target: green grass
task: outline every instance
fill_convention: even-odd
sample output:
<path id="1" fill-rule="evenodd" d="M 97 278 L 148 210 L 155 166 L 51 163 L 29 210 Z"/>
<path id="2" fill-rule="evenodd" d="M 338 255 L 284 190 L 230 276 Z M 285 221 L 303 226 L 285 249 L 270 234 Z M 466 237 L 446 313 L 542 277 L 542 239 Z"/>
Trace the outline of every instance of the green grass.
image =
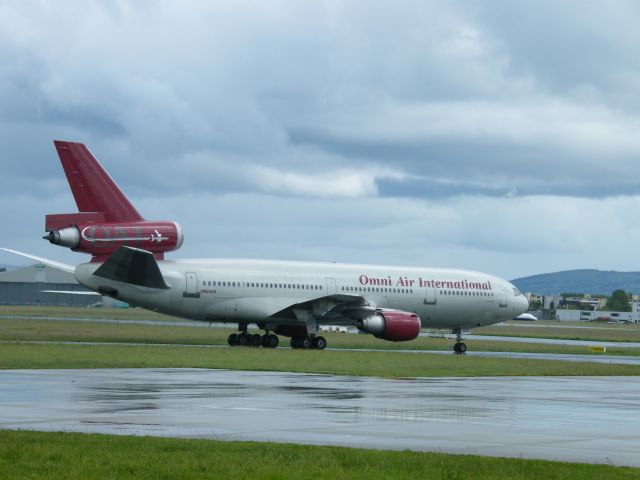
<path id="1" fill-rule="evenodd" d="M 96 308 L 74 307 L 31 306 L 8 306 L 4 305 L 0 307 L 0 316 L 12 316 L 17 315 L 21 316 L 42 317 L 60 317 L 105 319 L 127 319 L 163 321 L 186 321 L 177 317 L 169 316 L 139 308 Z"/>
<path id="2" fill-rule="evenodd" d="M 203 440 L 65 433 L 53 433 L 18 431 L 0 431 L 0 478 L 5 479 L 106 479 L 110 478 L 163 479 L 219 478 L 230 479 L 343 479 L 414 479 L 421 478 L 448 479 L 580 479 L 634 479 L 640 477 L 640 469 L 635 468 L 530 460 L 401 451 L 385 451 L 332 447 L 250 442 L 226 442 Z"/>
<path id="3" fill-rule="evenodd" d="M 581 362 L 564 362 L 544 360 L 461 356 L 449 355 L 354 351 L 323 351 L 282 349 L 278 350 L 247 348 L 206 348 L 194 346 L 118 346 L 43 344 L 0 344 L 0 369 L 93 368 L 188 367 L 264 371 L 276 371 L 388 377 L 392 378 L 413 377 L 507 376 L 520 375 L 532 376 L 587 375 L 640 375 L 640 365 L 622 365 Z"/>
<path id="4" fill-rule="evenodd" d="M 128 342 L 143 343 L 165 343 L 226 345 L 228 335 L 236 329 L 216 328 L 201 328 L 163 325 L 107 324 L 72 321 L 29 320 L 0 318 L 0 340 L 11 341 L 26 341 L 30 340 L 51 341 L 84 341 L 124 343 Z M 415 341 L 394 343 L 381 340 L 369 335 L 323 333 L 330 347 L 345 348 L 358 348 L 426 350 L 451 350 L 453 343 L 452 339 L 419 337 Z M 556 345 L 469 339 L 465 341 L 472 351 L 490 351 L 580 354 L 599 355 L 590 351 L 584 346 Z M 607 354 L 616 355 L 640 355 L 640 349 L 632 348 L 612 347 L 607 349 Z M 289 344 L 287 337 L 280 337 L 283 345 Z"/>
<path id="5" fill-rule="evenodd" d="M 609 324 L 601 322 L 573 322 L 541 321 L 526 323 L 522 322 L 516 323 L 509 323 L 502 325 L 496 325 L 478 328 L 473 330 L 473 334 L 484 335 L 507 336 L 566 339 L 591 341 L 634 342 L 640 342 L 640 324 Z"/>
<path id="6" fill-rule="evenodd" d="M 389 350 L 389 352 L 342 352 L 292 351 L 288 349 L 269 350 L 245 348 L 203 348 L 196 345 L 226 345 L 226 338 L 233 329 L 179 327 L 168 325 L 119 324 L 0 318 L 0 340 L 12 342 L 53 341 L 164 344 L 168 346 L 117 346 L 8 343 L 0 344 L 0 368 L 101 368 L 124 367 L 191 367 L 286 371 L 396 377 L 427 376 L 557 375 L 640 375 L 640 366 L 599 364 L 501 358 L 488 358 L 442 355 L 391 353 L 395 349 L 451 351 L 453 340 L 438 338 L 419 338 L 412 342 L 394 343 L 377 339 L 370 335 L 360 335 L 329 333 L 325 334 L 331 347 L 358 349 L 371 348 Z M 475 340 L 467 340 L 469 348 L 476 351 L 490 351 L 589 354 L 586 347 Z M 40 307 L 12 307 L 11 313 L 83 317 L 89 312 L 96 318 L 118 314 L 120 318 L 139 319 L 141 315 L 157 315 L 138 309 L 91 309 L 79 308 L 55 309 Z M 639 350 L 628 348 L 609 348 L 606 354 L 639 355 Z M 281 337 L 281 341 L 286 345 L 288 339 Z M 8 307 L 2 307 L 6 316 Z M 185 347 L 167 345 L 179 344 Z"/>

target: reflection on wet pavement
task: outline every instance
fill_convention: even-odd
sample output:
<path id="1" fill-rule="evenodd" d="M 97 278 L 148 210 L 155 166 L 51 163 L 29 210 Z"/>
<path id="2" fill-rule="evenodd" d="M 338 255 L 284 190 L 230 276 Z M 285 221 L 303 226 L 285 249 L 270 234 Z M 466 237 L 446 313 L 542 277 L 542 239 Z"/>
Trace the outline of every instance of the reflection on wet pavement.
<path id="1" fill-rule="evenodd" d="M 26 428 L 30 429 L 268 441 L 338 445 L 391 449 L 406 449 L 605 463 L 640 466 L 640 421 L 637 415 L 640 404 L 640 384 L 635 377 L 573 377 L 433 378 L 398 380 L 343 376 L 191 369 L 103 369 L 99 370 L 38 370 L 0 371 L 0 428 Z"/>

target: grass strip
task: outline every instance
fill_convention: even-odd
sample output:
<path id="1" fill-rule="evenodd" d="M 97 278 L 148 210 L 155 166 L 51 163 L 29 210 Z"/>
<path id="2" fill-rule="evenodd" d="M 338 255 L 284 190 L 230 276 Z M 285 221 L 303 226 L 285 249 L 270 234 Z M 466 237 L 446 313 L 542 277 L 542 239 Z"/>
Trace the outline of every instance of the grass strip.
<path id="1" fill-rule="evenodd" d="M 247 348 L 205 348 L 193 346 L 113 346 L 53 344 L 8 344 L 0 344 L 0 369 L 102 368 L 185 367 L 261 371 L 276 371 L 386 377 L 391 378 L 414 377 L 525 376 L 568 376 L 640 375 L 640 365 L 625 365 L 528 359 L 477 357 L 473 356 L 356 351 L 326 351 L 282 349 L 278 350 Z"/>
<path id="2" fill-rule="evenodd" d="M 89 323 L 73 321 L 28 320 L 15 319 L 0 319 L 0 340 L 10 341 L 23 340 L 58 341 L 79 341 L 121 343 L 173 343 L 199 345 L 203 344 L 218 345 L 226 345 L 228 335 L 236 329 L 218 328 L 196 328 L 156 325 Z M 392 350 L 402 349 L 413 350 L 440 350 L 451 351 L 453 343 L 452 339 L 420 337 L 410 342 L 389 342 L 378 339 L 370 335 L 361 335 L 334 333 L 322 333 L 328 340 L 329 347 L 362 349 L 366 348 Z M 600 355 L 596 352 L 591 352 L 584 346 L 543 344 L 469 339 L 465 341 L 471 351 L 490 351 Z M 606 355 L 640 355 L 640 348 L 608 347 Z M 285 337 L 281 337 L 281 342 L 286 345 L 289 340 Z"/>
<path id="3" fill-rule="evenodd" d="M 584 322 L 580 325 L 571 324 L 547 323 L 543 325 L 535 325 L 527 326 L 509 324 L 488 326 L 475 329 L 471 332 L 480 335 L 509 336 L 516 337 L 543 338 L 564 339 L 590 341 L 635 342 L 640 342 L 640 324 L 609 324 Z"/>
<path id="4" fill-rule="evenodd" d="M 114 478 L 161 479 L 223 478 L 228 479 L 280 479 L 315 480 L 319 478 L 346 479 L 410 479 L 423 478 L 446 479 L 565 479 L 637 479 L 640 475 L 640 469 L 634 468 L 546 461 L 403 451 L 390 451 L 253 442 L 226 442 L 210 440 L 18 431 L 0 431 L 0 479 L 33 478 L 97 479 Z"/>
<path id="5" fill-rule="evenodd" d="M 68 317 L 83 318 L 106 319 L 130 319 L 143 320 L 166 321 L 185 321 L 183 319 L 154 312 L 140 308 L 97 308 L 75 307 L 47 306 L 40 306 L 30 305 L 26 306 L 18 305 L 13 306 L 9 305 L 0 306 L 0 316 L 15 316 L 13 315 L 32 317 Z"/>

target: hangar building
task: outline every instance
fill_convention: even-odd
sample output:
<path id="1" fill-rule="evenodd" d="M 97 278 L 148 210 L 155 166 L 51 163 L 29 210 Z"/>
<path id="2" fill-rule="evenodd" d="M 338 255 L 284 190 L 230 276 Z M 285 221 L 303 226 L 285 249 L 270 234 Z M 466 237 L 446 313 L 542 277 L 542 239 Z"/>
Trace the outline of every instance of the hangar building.
<path id="1" fill-rule="evenodd" d="M 101 303 L 101 297 L 94 295 L 78 295 L 47 293 L 42 290 L 77 291 L 90 291 L 78 283 L 73 274 L 39 263 L 27 267 L 0 272 L 0 305 L 37 305 L 60 306 L 87 306 Z"/>

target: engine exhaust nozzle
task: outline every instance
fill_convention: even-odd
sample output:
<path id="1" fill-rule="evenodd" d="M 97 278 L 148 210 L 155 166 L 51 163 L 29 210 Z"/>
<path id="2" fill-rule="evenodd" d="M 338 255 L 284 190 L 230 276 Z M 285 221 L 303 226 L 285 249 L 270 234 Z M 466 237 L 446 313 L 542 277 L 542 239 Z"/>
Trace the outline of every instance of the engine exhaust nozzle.
<path id="1" fill-rule="evenodd" d="M 78 229 L 75 227 L 69 227 L 59 230 L 52 230 L 47 233 L 42 238 L 49 241 L 50 243 L 70 248 L 74 248 L 78 246 L 80 242 L 80 235 Z"/>

